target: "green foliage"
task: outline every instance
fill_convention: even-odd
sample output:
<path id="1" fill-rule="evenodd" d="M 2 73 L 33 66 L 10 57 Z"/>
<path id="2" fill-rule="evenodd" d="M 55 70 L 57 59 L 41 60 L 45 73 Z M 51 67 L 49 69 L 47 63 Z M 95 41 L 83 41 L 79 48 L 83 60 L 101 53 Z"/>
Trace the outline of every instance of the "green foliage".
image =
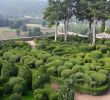
<path id="1" fill-rule="evenodd" d="M 22 96 L 21 95 L 17 93 L 14 93 L 9 96 L 9 100 L 23 100 Z"/>
<path id="2" fill-rule="evenodd" d="M 20 77 L 12 77 L 11 79 L 10 77 L 8 84 L 13 87 L 17 84 L 21 84 L 23 86 L 24 94 L 26 93 L 27 89 L 26 81 L 22 78 Z"/>
<path id="3" fill-rule="evenodd" d="M 19 69 L 18 76 L 18 77 L 22 77 L 26 82 L 29 89 L 32 87 L 32 74 L 31 70 L 27 67 L 26 67 Z"/>
<path id="4" fill-rule="evenodd" d="M 105 53 L 105 51 L 106 53 L 108 49 L 109 51 L 109 48 L 107 46 L 103 45 L 101 45 L 99 49 L 101 51 Z"/>
<path id="5" fill-rule="evenodd" d="M 46 82 L 47 84 L 50 80 L 50 77 L 48 72 L 47 74 L 45 67 L 44 66 L 40 66 L 38 70 L 39 71 L 35 73 L 33 77 L 32 88 L 35 89 L 40 88 L 38 87 L 43 87 Z"/>
<path id="6" fill-rule="evenodd" d="M 95 51 L 93 51 L 90 53 L 90 57 L 94 59 L 99 59 L 103 57 L 102 52 L 97 50 Z"/>
<path id="7" fill-rule="evenodd" d="M 73 63 L 69 62 L 65 62 L 64 65 L 65 66 L 69 69 L 70 67 L 70 70 L 73 66 Z"/>
<path id="8" fill-rule="evenodd" d="M 44 64 L 43 60 L 37 60 L 35 63 L 36 68 L 39 68 L 41 64 L 42 66 Z"/>
<path id="9" fill-rule="evenodd" d="M 0 87 L 0 100 L 2 100 L 2 99 L 4 92 L 4 87 Z"/>
<path id="10" fill-rule="evenodd" d="M 101 28 L 100 26 L 100 31 L 101 33 L 105 32 L 105 21 L 106 20 L 102 21 Z"/>
<path id="11" fill-rule="evenodd" d="M 110 28 L 107 28 L 105 31 L 105 32 L 110 34 Z"/>
<path id="12" fill-rule="evenodd" d="M 24 60 L 24 65 L 27 67 L 31 68 L 35 68 L 35 63 L 36 59 L 33 57 L 29 58 L 28 58 Z"/>
<path id="13" fill-rule="evenodd" d="M 99 86 L 106 83 L 104 82 L 107 82 L 107 76 L 105 74 L 101 73 L 97 73 L 99 72 L 95 73 L 92 73 L 90 76 L 94 79 L 92 80 L 96 81 Z"/>
<path id="14" fill-rule="evenodd" d="M 18 69 L 14 64 L 14 63 L 6 61 L 4 61 L 3 66 L 1 70 L 1 76 L 5 79 L 7 79 L 12 76 L 17 76 L 18 70 Z"/>
<path id="15" fill-rule="evenodd" d="M 74 86 L 76 91 L 86 94 L 97 95 L 95 96 L 100 95 L 101 95 L 105 93 L 108 89 L 109 85 L 107 84 L 103 86 L 99 87 L 96 87 L 92 88 L 94 87 L 90 87 L 87 85 L 81 85 L 77 84 Z"/>
<path id="16" fill-rule="evenodd" d="M 95 46 L 93 45 L 81 45 L 79 48 L 80 51 L 86 51 L 84 52 L 95 50 Z"/>
<path id="17" fill-rule="evenodd" d="M 57 75 L 57 71 L 55 67 L 50 67 L 48 68 L 47 69 L 47 73 L 49 73 L 49 74 L 54 76 Z"/>
<path id="18" fill-rule="evenodd" d="M 14 84 L 13 91 L 15 93 L 17 93 L 22 95 L 24 93 L 24 89 L 22 85 L 20 84 L 16 84 L 15 86 Z"/>
<path id="19" fill-rule="evenodd" d="M 35 99 L 36 100 L 47 100 L 47 94 L 45 90 L 43 89 L 35 89 L 33 95 Z"/>
<path id="20" fill-rule="evenodd" d="M 55 92 L 52 93 L 52 91 L 49 95 L 49 100 L 59 100 L 59 94 Z"/>
<path id="21" fill-rule="evenodd" d="M 108 40 L 107 39 L 104 43 L 105 45 L 110 46 L 110 41 Z"/>
<path id="22" fill-rule="evenodd" d="M 69 77 L 73 72 L 71 69 L 66 69 L 62 71 L 61 74 L 62 77 L 65 78 Z"/>

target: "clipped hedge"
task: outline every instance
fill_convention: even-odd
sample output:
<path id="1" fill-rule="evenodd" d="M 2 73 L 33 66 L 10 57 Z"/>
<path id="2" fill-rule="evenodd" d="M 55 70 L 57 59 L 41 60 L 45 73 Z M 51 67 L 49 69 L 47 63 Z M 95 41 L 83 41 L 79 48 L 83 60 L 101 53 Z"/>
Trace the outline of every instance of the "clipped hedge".
<path id="1" fill-rule="evenodd" d="M 25 67 L 20 69 L 19 69 L 18 73 L 18 77 L 21 77 L 26 81 L 27 85 L 27 86 L 29 89 L 32 88 L 32 74 L 31 70 L 27 67 Z"/>
<path id="2" fill-rule="evenodd" d="M 95 46 L 91 45 L 81 45 L 79 48 L 80 51 L 84 51 L 85 52 L 95 50 Z"/>
<path id="3" fill-rule="evenodd" d="M 18 69 L 14 64 L 14 63 L 6 61 L 4 61 L 3 66 L 1 70 L 1 75 L 4 79 L 8 80 L 7 79 L 12 76 L 17 76 L 18 70 Z"/>
<path id="4" fill-rule="evenodd" d="M 35 89 L 33 95 L 35 99 L 36 100 L 47 100 L 47 94 L 45 90 L 43 89 Z"/>
<path id="5" fill-rule="evenodd" d="M 20 84 L 16 84 L 15 86 L 14 84 L 13 91 L 15 93 L 17 93 L 22 95 L 24 93 L 24 89 L 22 85 Z"/>
<path id="6" fill-rule="evenodd" d="M 73 72 L 71 69 L 66 69 L 62 71 L 61 74 L 62 77 L 65 78 L 69 77 Z"/>
<path id="7" fill-rule="evenodd" d="M 23 100 L 22 96 L 21 95 L 17 93 L 14 93 L 9 96 L 9 100 Z"/>
<path id="8" fill-rule="evenodd" d="M 99 59 L 103 57 L 102 52 L 97 50 L 95 51 L 93 51 L 90 53 L 90 57 L 94 59 Z"/>
<path id="9" fill-rule="evenodd" d="M 93 95 L 97 96 L 102 95 L 109 89 L 109 84 L 104 85 L 99 87 L 96 87 L 94 88 L 87 85 L 83 85 L 75 84 L 75 86 L 74 86 L 76 91 L 81 93 Z"/>

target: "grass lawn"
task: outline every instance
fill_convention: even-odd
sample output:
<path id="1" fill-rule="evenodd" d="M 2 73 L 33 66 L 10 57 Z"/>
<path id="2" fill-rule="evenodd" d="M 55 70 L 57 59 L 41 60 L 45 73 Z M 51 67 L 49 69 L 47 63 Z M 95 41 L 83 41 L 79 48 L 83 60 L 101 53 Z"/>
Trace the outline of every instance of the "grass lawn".
<path id="1" fill-rule="evenodd" d="M 21 36 L 17 36 L 16 33 L 16 29 L 12 29 L 8 27 L 0 27 L 0 40 L 6 40 L 18 38 L 24 36 L 25 33 L 23 32 L 21 32 Z"/>
<path id="2" fill-rule="evenodd" d="M 0 27 L 0 34 L 10 32 L 16 32 L 16 30 L 14 29 L 12 29 L 8 27 Z"/>

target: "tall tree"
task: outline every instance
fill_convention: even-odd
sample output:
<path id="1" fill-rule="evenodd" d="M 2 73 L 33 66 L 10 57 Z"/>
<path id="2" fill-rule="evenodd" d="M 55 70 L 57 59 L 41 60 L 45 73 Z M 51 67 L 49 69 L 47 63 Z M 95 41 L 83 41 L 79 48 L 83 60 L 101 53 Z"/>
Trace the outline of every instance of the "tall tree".
<path id="1" fill-rule="evenodd" d="M 55 42 L 57 39 L 58 31 L 58 27 L 60 12 L 59 14 L 60 8 L 60 4 L 61 0 L 49 0 L 48 3 L 49 1 L 48 6 L 49 7 L 47 7 L 45 12 L 44 15 L 44 19 L 48 20 L 49 24 L 49 28 L 50 27 L 55 24 Z"/>
<path id="2" fill-rule="evenodd" d="M 80 0 L 63 0 L 61 4 L 61 6 L 60 11 L 61 9 L 60 14 L 62 15 L 60 19 L 64 21 L 64 32 L 65 34 L 64 39 L 66 43 L 67 40 L 67 34 L 68 30 L 69 20 L 73 15 L 76 7 L 77 6 L 77 2 Z"/>
<path id="3" fill-rule="evenodd" d="M 83 19 L 88 19 L 86 20 L 90 19 L 90 21 L 93 21 L 93 29 L 92 27 L 93 31 L 92 29 L 93 36 L 93 40 L 92 44 L 95 45 L 96 41 L 96 29 L 98 20 L 105 18 L 107 18 L 109 15 L 107 7 L 108 0 L 80 0 L 79 7 L 81 7 L 81 9 L 77 8 L 76 13 L 77 14 L 79 14 L 77 16 L 79 17 L 81 14 Z M 85 7 L 86 8 L 83 7 L 84 5 Z M 80 13 L 78 13 L 79 10 Z M 85 9 L 82 9 L 83 8 Z"/>

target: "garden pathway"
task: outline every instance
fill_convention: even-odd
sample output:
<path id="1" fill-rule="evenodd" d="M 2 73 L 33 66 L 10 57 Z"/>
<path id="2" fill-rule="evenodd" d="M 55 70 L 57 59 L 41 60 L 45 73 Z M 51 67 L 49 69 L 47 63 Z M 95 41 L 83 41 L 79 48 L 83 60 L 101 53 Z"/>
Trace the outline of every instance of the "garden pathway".
<path id="1" fill-rule="evenodd" d="M 27 43 L 31 45 L 32 48 L 35 48 L 36 45 L 34 40 L 29 40 L 31 41 L 26 41 Z"/>
<path id="2" fill-rule="evenodd" d="M 85 94 L 75 93 L 75 95 L 74 100 L 110 100 L 110 90 L 109 93 L 102 96 L 94 96 Z"/>

